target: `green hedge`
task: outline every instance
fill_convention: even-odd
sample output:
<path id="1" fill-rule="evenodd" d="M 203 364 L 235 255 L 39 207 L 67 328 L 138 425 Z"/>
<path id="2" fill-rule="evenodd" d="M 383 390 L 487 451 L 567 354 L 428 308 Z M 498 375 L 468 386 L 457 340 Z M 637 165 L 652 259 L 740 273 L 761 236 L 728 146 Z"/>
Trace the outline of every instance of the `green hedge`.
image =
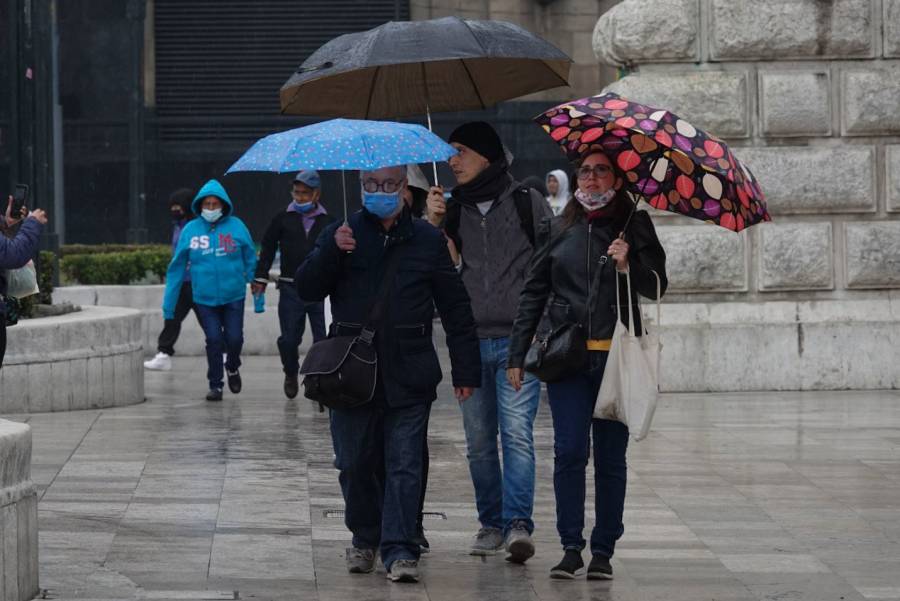
<path id="1" fill-rule="evenodd" d="M 84 285 L 125 285 L 154 276 L 162 280 L 171 259 L 171 247 L 160 245 L 154 247 L 132 248 L 127 251 L 107 252 L 98 252 L 90 251 L 85 253 L 65 254 L 60 261 L 60 268 L 67 281 Z"/>
<path id="2" fill-rule="evenodd" d="M 97 245 L 77 244 L 61 245 L 59 251 L 61 257 L 66 257 L 72 255 L 86 255 L 135 252 L 138 251 L 157 251 L 161 252 L 170 250 L 170 246 L 163 244 L 145 244 L 141 245 L 131 244 L 101 244 Z"/>

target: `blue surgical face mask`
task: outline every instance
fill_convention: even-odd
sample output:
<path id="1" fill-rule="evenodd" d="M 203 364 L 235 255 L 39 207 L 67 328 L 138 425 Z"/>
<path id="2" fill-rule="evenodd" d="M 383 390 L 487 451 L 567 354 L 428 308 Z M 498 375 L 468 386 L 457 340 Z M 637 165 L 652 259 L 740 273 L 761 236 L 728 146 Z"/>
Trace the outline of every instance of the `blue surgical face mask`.
<path id="1" fill-rule="evenodd" d="M 363 206 L 372 214 L 382 219 L 386 219 L 395 215 L 399 210 L 401 206 L 401 202 L 399 192 L 390 193 L 378 192 L 370 193 L 363 190 L 362 195 Z"/>
<path id="2" fill-rule="evenodd" d="M 201 215 L 203 219 L 210 223 L 214 223 L 222 217 L 222 208 L 213 210 L 207 209 L 202 209 Z"/>
<path id="3" fill-rule="evenodd" d="M 297 203 L 296 201 L 292 201 L 292 206 L 295 211 L 302 213 L 307 213 L 313 210 L 315 206 L 315 202 Z"/>

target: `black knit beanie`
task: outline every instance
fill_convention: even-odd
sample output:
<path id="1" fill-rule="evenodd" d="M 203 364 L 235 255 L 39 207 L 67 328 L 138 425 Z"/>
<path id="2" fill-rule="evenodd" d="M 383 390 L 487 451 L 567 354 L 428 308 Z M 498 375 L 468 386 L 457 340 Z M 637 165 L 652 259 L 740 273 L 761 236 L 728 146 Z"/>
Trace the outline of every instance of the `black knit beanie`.
<path id="1" fill-rule="evenodd" d="M 181 207 L 186 214 L 191 213 L 191 206 L 195 191 L 189 188 L 181 188 L 176 190 L 169 196 L 168 203 L 170 208 L 176 205 Z"/>
<path id="2" fill-rule="evenodd" d="M 502 143 L 497 133 L 491 125 L 483 121 L 466 123 L 456 128 L 449 138 L 448 143 L 459 143 L 473 150 L 484 157 L 492 163 L 501 158 L 504 154 Z"/>

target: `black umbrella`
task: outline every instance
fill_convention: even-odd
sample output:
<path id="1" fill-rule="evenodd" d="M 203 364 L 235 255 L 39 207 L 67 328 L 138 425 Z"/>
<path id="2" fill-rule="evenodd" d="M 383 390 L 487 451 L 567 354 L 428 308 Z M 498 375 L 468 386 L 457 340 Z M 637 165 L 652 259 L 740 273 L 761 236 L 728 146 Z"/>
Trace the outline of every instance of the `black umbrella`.
<path id="1" fill-rule="evenodd" d="M 390 22 L 365 32 L 343 35 L 325 44 L 309 57 L 280 90 L 281 109 L 284 114 L 377 119 L 401 117 L 447 111 L 483 109 L 502 101 L 535 92 L 567 85 L 571 59 L 552 44 L 514 24 L 500 21 L 472 20 L 448 17 L 429 21 Z"/>

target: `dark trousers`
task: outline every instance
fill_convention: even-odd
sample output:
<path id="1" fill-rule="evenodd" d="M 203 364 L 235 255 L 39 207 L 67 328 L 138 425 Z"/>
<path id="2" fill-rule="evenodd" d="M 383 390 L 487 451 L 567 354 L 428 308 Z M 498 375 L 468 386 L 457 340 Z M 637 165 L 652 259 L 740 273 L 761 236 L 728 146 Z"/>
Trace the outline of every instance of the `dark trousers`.
<path id="1" fill-rule="evenodd" d="M 422 483 L 422 445 L 431 405 L 427 403 L 401 408 L 389 408 L 381 398 L 351 411 L 330 411 L 331 431 L 340 483 L 345 504 L 345 524 L 352 534 L 352 546 L 364 549 L 379 549 L 384 564 L 387 569 L 398 559 L 418 560 L 420 553 L 419 546 L 414 542 Z"/>
<path id="2" fill-rule="evenodd" d="M 3 362 L 5 357 L 5 353 L 7 344 L 6 319 L 5 311 L 0 316 L 0 321 L 2 321 L 2 324 L 0 324 L 0 368 L 2 368 Z M 1 302 L 0 306 L 2 306 Z"/>
<path id="3" fill-rule="evenodd" d="M 174 347 L 180 334 L 182 323 L 193 307 L 192 287 L 190 281 L 184 281 L 181 286 L 179 296 L 175 307 L 173 319 L 164 320 L 164 326 L 158 338 L 158 351 L 171 356 L 175 354 Z"/>
<path id="4" fill-rule="evenodd" d="M 622 520 L 626 490 L 626 453 L 629 429 L 618 421 L 591 419 L 608 354 L 604 352 L 590 352 L 589 369 L 573 376 L 547 385 L 554 430 L 554 486 L 556 501 L 557 527 L 563 548 L 581 550 L 586 546 L 583 536 L 586 477 L 586 468 L 591 448 L 591 434 L 593 439 L 595 482 L 595 524 L 590 539 L 590 551 L 610 558 L 613 554 L 616 542 L 625 531 Z"/>
<path id="5" fill-rule="evenodd" d="M 195 310 L 206 337 L 206 350 L 208 365 L 207 376 L 210 388 L 222 389 L 224 379 L 222 356 L 223 352 L 227 353 L 225 368 L 232 372 L 237 370 L 241 366 L 240 355 L 243 343 L 243 333 L 244 299 L 223 305 L 213 306 L 195 304 Z"/>
<path id="6" fill-rule="evenodd" d="M 421 534 L 424 532 L 423 521 L 423 516 L 430 462 L 428 443 L 428 420 L 426 416 L 426 421 L 423 434 L 422 455 L 422 471 L 421 492 L 419 502 L 419 509 L 417 519 L 417 534 Z"/>
<path id="7" fill-rule="evenodd" d="M 289 283 L 279 283 L 278 288 L 280 293 L 278 307 L 278 312 L 280 327 L 280 334 L 277 344 L 285 374 L 297 374 L 299 370 L 299 349 L 305 329 L 305 322 L 308 315 L 314 342 L 324 339 L 326 335 L 324 309 L 324 302 L 308 302 L 301 299 L 294 285 Z"/>

